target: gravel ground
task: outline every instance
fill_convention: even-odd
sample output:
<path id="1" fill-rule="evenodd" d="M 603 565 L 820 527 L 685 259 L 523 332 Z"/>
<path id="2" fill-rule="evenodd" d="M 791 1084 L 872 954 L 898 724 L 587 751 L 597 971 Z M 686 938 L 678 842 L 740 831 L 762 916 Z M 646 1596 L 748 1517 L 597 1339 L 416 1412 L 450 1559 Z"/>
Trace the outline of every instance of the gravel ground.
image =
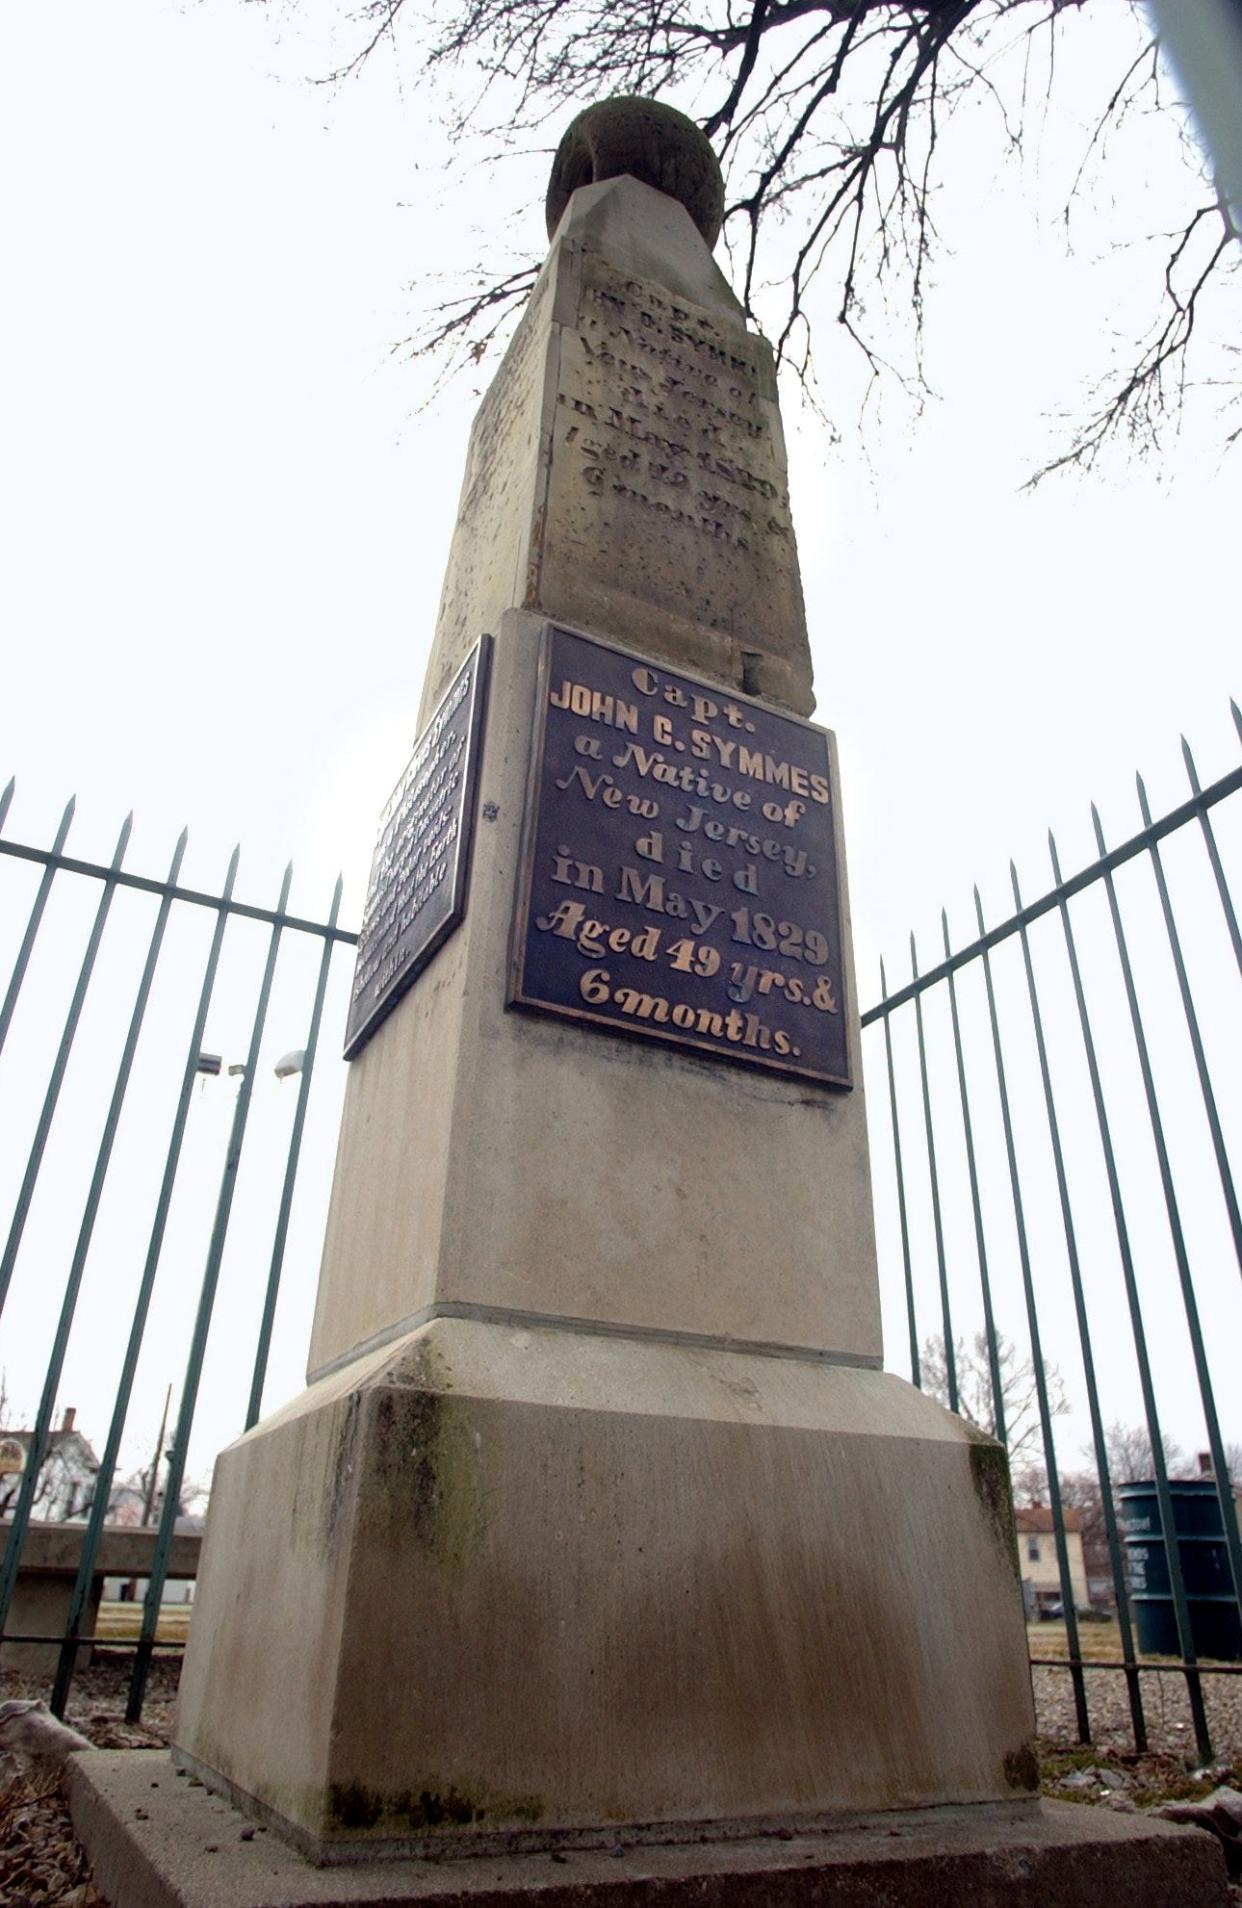
<path id="1" fill-rule="evenodd" d="M 1182 1677 L 1153 1673 L 1142 1678 L 1149 1735 L 1149 1754 L 1134 1754 L 1124 1677 L 1107 1671 L 1087 1672 L 1087 1689 L 1093 1744 L 1078 1744 L 1070 1675 L 1061 1669 L 1037 1669 L 1034 1676 L 1043 1790 L 1055 1798 L 1125 1810 L 1145 1808 L 1170 1797 L 1201 1797 L 1223 1782 L 1242 1789 L 1242 1677 L 1204 1677 L 1216 1762 L 1200 1770 Z M 34 1781 L 0 1770 L 0 1908 L 108 1908 L 92 1886 L 85 1861 L 75 1843 L 67 1811 L 55 1779 Z M 96 1663 L 75 1681 L 66 1719 L 99 1747 L 152 1747 L 167 1741 L 173 1715 L 180 1660 L 160 1657 L 153 1665 L 142 1726 L 130 1726 L 123 1721 L 130 1658 L 98 1651 Z M 46 1695 L 43 1682 L 0 1671 L 0 1700 Z M 1242 1886 L 1230 1891 L 1242 1908 Z"/>
<path id="2" fill-rule="evenodd" d="M 1151 1672 L 1141 1676 L 1140 1686 L 1151 1751 L 1188 1757 L 1193 1766 L 1199 1761 L 1183 1675 Z M 1119 1671 L 1087 1670 L 1084 1677 L 1092 1741 L 1103 1750 L 1133 1751 L 1134 1743 L 1125 1678 Z M 1242 1676 L 1205 1674 L 1201 1680 L 1215 1759 L 1224 1763 L 1242 1759 Z M 1038 1731 L 1042 1739 L 1069 1744 L 1077 1741 L 1077 1729 L 1071 1677 L 1067 1670 L 1040 1668 L 1033 1672 Z"/>

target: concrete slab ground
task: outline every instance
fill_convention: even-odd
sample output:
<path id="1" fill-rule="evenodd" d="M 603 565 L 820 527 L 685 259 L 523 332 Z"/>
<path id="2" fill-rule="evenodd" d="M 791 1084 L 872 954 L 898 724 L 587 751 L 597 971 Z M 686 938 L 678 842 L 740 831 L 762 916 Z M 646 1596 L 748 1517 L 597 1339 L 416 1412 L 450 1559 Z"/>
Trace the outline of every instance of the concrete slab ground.
<path id="1" fill-rule="evenodd" d="M 922 1810 L 846 1822 L 828 1831 L 777 1834 L 705 1844 L 643 1845 L 621 1840 L 611 1847 L 451 1860 L 370 1861 L 317 1869 L 221 1799 L 177 1773 L 163 1751 L 93 1751 L 71 1759 L 70 1800 L 75 1828 L 95 1866 L 95 1884 L 115 1908 L 499 1908 L 684 1908 L 939 1908 L 1171 1908 L 1229 1908 L 1224 1859 L 1219 1845 L 1204 1832 L 1069 1804 L 994 1805 Z"/>

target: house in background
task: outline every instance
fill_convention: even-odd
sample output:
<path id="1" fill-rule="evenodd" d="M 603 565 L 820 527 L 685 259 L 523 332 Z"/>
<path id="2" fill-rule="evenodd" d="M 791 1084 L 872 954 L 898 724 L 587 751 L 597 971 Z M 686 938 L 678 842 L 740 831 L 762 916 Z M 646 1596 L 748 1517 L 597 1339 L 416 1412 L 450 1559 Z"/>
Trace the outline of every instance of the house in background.
<path id="1" fill-rule="evenodd" d="M 48 1522 L 64 1522 L 85 1518 L 93 1503 L 100 1462 L 89 1441 L 75 1429 L 75 1408 L 66 1408 L 61 1426 L 49 1434 L 48 1447 L 41 1466 L 32 1507 L 35 1517 Z M 0 1517 L 11 1515 L 20 1489 L 34 1433 L 26 1429 L 0 1430 Z"/>
<path id="2" fill-rule="evenodd" d="M 1062 1591 L 1051 1510 L 1046 1506 L 1034 1505 L 1016 1509 L 1015 1516 L 1024 1606 L 1029 1620 L 1061 1613 Z M 1087 1608 L 1090 1602 L 1084 1559 L 1080 1513 L 1067 1506 L 1063 1514 L 1071 1584 L 1075 1608 Z"/>

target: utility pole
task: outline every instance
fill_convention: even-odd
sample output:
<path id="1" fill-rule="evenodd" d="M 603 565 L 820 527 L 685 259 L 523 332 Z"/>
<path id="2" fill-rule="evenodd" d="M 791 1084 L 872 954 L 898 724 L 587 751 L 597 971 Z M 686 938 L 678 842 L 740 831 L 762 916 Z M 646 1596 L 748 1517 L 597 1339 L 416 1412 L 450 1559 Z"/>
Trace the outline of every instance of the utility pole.
<path id="1" fill-rule="evenodd" d="M 148 1477 L 144 1501 L 142 1520 L 142 1527 L 148 1527 L 152 1521 L 153 1509 L 160 1463 L 163 1451 L 170 1405 L 172 1383 L 167 1386 L 162 1416 L 154 1455 Z"/>

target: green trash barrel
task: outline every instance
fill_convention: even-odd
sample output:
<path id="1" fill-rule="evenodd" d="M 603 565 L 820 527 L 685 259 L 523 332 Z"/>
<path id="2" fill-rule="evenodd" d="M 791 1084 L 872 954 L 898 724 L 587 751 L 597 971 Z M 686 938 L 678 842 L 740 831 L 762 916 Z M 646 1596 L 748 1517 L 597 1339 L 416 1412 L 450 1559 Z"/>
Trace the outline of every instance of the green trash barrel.
<path id="1" fill-rule="evenodd" d="M 1169 1486 L 1195 1653 L 1201 1657 L 1232 1661 L 1242 1659 L 1242 1627 L 1226 1547 L 1221 1506 L 1214 1480 L 1170 1480 Z M 1142 1481 L 1122 1485 L 1119 1490 L 1130 1599 L 1141 1653 L 1179 1656 L 1181 1652 L 1155 1481 Z"/>

